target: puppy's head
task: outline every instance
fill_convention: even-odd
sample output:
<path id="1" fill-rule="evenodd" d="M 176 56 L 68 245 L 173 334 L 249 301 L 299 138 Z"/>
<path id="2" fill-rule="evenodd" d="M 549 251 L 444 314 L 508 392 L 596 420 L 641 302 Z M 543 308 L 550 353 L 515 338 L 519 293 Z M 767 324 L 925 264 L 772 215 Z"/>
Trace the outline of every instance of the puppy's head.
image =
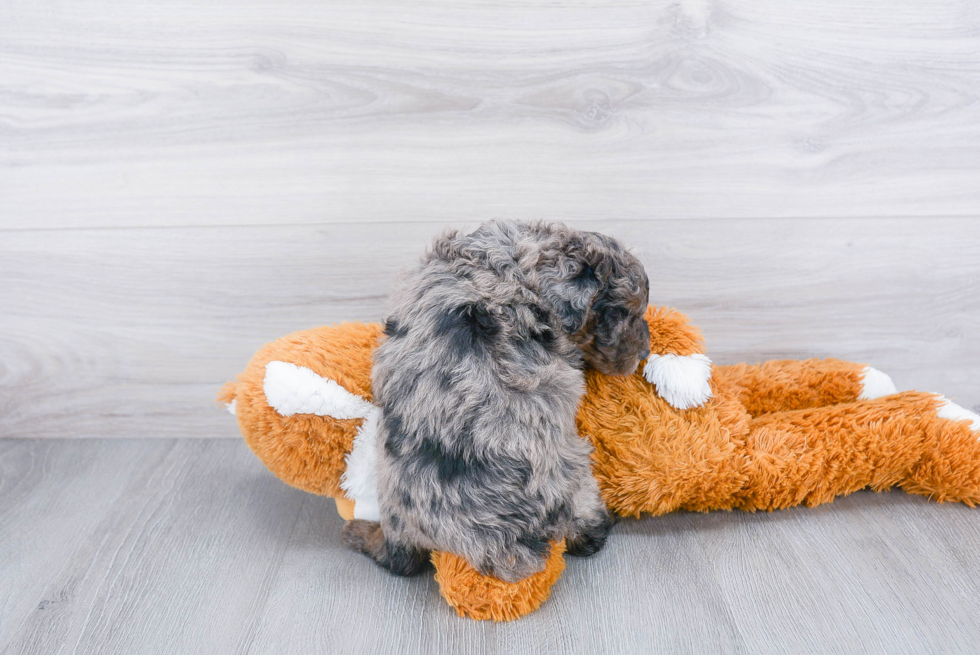
<path id="1" fill-rule="evenodd" d="M 562 249 L 567 257 L 558 268 L 560 280 L 551 286 L 552 302 L 571 341 L 579 347 L 586 365 L 606 374 L 627 375 L 635 371 L 640 363 L 649 356 L 650 332 L 644 316 L 649 297 L 649 281 L 641 262 L 611 237 L 593 232 L 573 232 Z"/>

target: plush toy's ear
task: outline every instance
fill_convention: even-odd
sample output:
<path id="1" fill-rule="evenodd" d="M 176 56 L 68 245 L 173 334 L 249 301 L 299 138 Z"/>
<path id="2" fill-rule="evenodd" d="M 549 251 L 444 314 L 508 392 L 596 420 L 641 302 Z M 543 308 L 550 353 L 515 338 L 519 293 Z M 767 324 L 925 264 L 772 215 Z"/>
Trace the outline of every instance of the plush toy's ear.
<path id="1" fill-rule="evenodd" d="M 673 407 L 683 410 L 701 406 L 711 398 L 712 394 L 709 382 L 711 375 L 711 360 L 704 355 L 698 354 L 683 356 L 671 354 L 662 355 L 651 354 L 642 372 L 646 380 L 655 386 L 657 393 Z"/>
<path id="2" fill-rule="evenodd" d="M 643 377 L 653 385 L 660 396 L 676 409 L 686 410 L 703 405 L 713 396 L 709 382 L 711 375 L 711 360 L 703 354 L 704 346 L 700 331 L 690 323 L 686 316 L 672 309 L 649 307 L 646 314 L 651 336 L 651 353 L 643 370 Z"/>
<path id="3" fill-rule="evenodd" d="M 375 406 L 363 398 L 348 391 L 333 380 L 322 376 L 308 368 L 284 361 L 274 360 L 266 364 L 263 388 L 268 404 L 282 416 L 291 416 L 295 414 L 311 414 L 339 419 L 367 418 Z"/>

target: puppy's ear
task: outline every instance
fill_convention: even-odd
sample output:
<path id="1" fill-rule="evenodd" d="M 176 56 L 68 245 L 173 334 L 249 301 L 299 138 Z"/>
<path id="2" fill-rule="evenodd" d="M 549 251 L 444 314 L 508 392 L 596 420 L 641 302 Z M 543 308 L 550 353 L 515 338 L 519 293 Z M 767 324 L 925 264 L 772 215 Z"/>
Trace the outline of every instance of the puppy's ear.
<path id="1" fill-rule="evenodd" d="M 552 299 L 553 305 L 565 332 L 569 334 L 576 334 L 585 328 L 592 307 L 593 301 L 601 286 L 600 280 L 591 264 L 587 261 L 573 257 L 572 260 L 578 267 L 573 269 L 571 276 L 564 280 L 564 284 L 558 284 L 553 287 Z"/>
<path id="2" fill-rule="evenodd" d="M 586 329 L 598 295 L 610 276 L 615 257 L 610 257 L 611 253 L 619 252 L 620 248 L 614 240 L 599 233 L 567 230 L 561 234 L 560 254 L 544 274 L 542 287 L 545 296 L 561 321 L 564 332 L 570 335 L 578 334 Z"/>

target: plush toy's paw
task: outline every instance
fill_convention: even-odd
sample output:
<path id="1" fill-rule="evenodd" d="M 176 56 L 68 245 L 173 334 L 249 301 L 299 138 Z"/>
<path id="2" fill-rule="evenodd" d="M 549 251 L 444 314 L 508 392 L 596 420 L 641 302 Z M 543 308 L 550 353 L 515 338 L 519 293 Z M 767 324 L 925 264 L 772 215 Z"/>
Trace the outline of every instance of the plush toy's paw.
<path id="1" fill-rule="evenodd" d="M 858 399 L 862 400 L 870 400 L 898 393 L 896 386 L 888 375 L 875 368 L 868 366 L 863 369 L 862 374 L 862 389 Z"/>
<path id="2" fill-rule="evenodd" d="M 702 405 L 710 399 L 712 394 L 709 382 L 711 375 L 711 360 L 703 354 L 681 356 L 672 354 L 662 355 L 654 354 L 649 357 L 643 371 L 644 378 L 655 386 L 657 393 L 673 407 L 684 410 Z"/>
<path id="3" fill-rule="evenodd" d="M 969 421 L 972 429 L 975 432 L 980 436 L 980 415 L 975 413 L 960 406 L 941 395 L 940 394 L 941 404 L 937 411 L 938 417 L 956 421 Z"/>
<path id="4" fill-rule="evenodd" d="M 480 620 L 511 621 L 534 611 L 549 597 L 551 588 L 560 576 L 565 567 L 563 555 L 565 548 L 564 541 L 553 544 L 544 570 L 516 583 L 509 583 L 479 573 L 460 556 L 443 552 L 432 552 L 432 561 L 436 569 L 435 578 L 439 585 L 441 594 L 460 616 Z"/>

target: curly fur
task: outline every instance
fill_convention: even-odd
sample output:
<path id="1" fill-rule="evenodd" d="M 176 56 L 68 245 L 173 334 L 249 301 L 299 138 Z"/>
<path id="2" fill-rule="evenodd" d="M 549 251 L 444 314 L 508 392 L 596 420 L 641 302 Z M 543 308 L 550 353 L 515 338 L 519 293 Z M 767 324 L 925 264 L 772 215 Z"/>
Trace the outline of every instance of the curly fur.
<path id="1" fill-rule="evenodd" d="M 612 522 L 590 469 L 591 445 L 576 433 L 575 416 L 584 388 L 584 367 L 611 374 L 630 374 L 649 353 L 649 328 L 643 317 L 649 291 L 648 279 L 639 261 L 610 236 L 570 229 L 562 224 L 497 221 L 485 224 L 469 235 L 451 232 L 441 237 L 394 294 L 385 327 L 387 338 L 376 351 L 371 386 L 384 414 L 378 441 L 381 529 L 358 524 L 346 530 L 346 541 L 397 574 L 416 574 L 432 549 L 460 554 L 480 572 L 514 582 L 544 569 L 551 543 L 566 538 L 570 554 L 589 555 L 601 548 Z"/>

